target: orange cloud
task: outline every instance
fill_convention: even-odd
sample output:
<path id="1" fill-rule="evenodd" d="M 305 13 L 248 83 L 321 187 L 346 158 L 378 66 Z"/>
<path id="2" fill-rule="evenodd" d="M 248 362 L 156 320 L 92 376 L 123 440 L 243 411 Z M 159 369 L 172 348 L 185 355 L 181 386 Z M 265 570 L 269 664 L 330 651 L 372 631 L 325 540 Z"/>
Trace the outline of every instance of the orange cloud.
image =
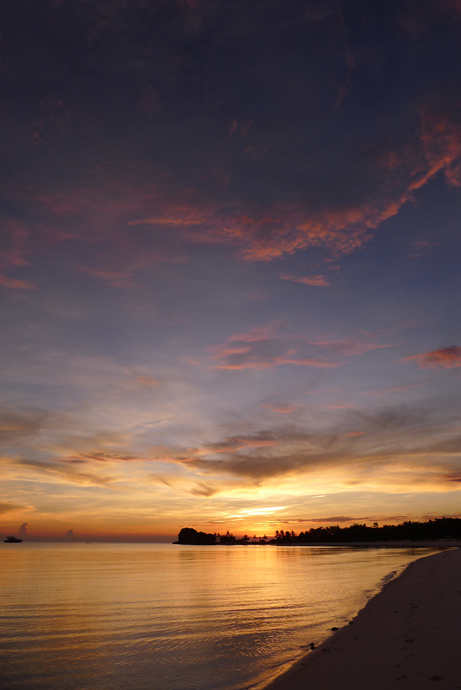
<path id="1" fill-rule="evenodd" d="M 36 286 L 32 283 L 28 281 L 21 280 L 9 278 L 5 276 L 0 275 L 0 285 L 12 289 L 36 289 Z"/>
<path id="2" fill-rule="evenodd" d="M 288 280 L 299 283 L 305 284 L 310 286 L 325 287 L 330 284 L 328 280 L 323 275 L 311 276 L 299 277 L 288 274 L 282 274 L 278 277 L 284 280 Z"/>
<path id="3" fill-rule="evenodd" d="M 439 368 L 443 369 L 461 367 L 461 347 L 457 346 L 450 346 L 452 347 L 442 348 L 426 353 L 410 356 L 399 361 L 403 362 L 416 361 L 421 369 L 434 369 Z"/>

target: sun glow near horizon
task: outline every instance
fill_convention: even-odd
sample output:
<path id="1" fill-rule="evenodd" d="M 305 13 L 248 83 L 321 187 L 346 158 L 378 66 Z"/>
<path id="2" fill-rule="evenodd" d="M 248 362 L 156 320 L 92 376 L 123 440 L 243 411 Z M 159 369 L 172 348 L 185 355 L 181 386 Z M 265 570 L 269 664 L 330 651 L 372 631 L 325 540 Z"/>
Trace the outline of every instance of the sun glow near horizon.
<path id="1" fill-rule="evenodd" d="M 13 532 L 27 522 L 30 536 L 76 534 L 148 539 L 174 537 L 182 526 L 262 534 L 339 518 L 346 521 L 388 521 L 460 514 L 461 468 L 461 377 L 460 282 L 461 125 L 459 59 L 461 16 L 456 2 L 390 4 L 384 20 L 376 4 L 359 1 L 357 13 L 322 0 L 309 10 L 303 2 L 109 2 L 63 3 L 40 0 L 43 13 L 30 4 L 0 3 L 4 100 L 1 157 L 0 317 L 2 386 L 0 393 L 0 532 Z"/>

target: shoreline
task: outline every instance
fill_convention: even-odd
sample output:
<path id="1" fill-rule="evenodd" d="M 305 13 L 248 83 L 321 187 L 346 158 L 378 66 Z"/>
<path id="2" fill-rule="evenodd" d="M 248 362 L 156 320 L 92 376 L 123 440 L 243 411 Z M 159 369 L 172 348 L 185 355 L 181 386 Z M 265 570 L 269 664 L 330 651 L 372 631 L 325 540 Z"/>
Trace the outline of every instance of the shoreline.
<path id="1" fill-rule="evenodd" d="M 321 542 L 315 543 L 309 542 L 286 544 L 275 544 L 272 546 L 305 547 L 350 547 L 359 548 L 368 547 L 375 548 L 379 547 L 392 548 L 429 548 L 452 549 L 461 548 L 460 542 L 456 540 L 437 540 L 419 541 L 401 540 L 399 541 L 382 541 L 360 542 Z"/>
<path id="2" fill-rule="evenodd" d="M 265 690 L 387 690 L 394 687 L 403 690 L 424 690 L 435 687 L 439 690 L 461 690 L 461 664 L 459 660 L 459 622 L 461 618 L 461 548 L 453 547 L 449 550 L 423 557 L 409 564 L 402 573 L 385 584 L 380 592 L 370 599 L 349 624 L 341 628 L 326 639 L 314 650 L 295 662 L 293 666 L 265 686 Z"/>

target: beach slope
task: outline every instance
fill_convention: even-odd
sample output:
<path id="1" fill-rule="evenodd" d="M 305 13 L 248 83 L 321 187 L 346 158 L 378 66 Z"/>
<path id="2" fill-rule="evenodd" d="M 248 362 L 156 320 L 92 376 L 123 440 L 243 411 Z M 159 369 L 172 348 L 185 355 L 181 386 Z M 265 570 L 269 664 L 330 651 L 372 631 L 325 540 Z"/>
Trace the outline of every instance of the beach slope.
<path id="1" fill-rule="evenodd" d="M 270 684 L 266 690 L 424 690 L 461 690 L 461 663 L 460 642 L 461 620 L 461 549 L 452 549 L 413 562 L 398 578 L 386 584 L 381 592 L 370 600 L 351 623 L 337 632 L 315 650 Z"/>

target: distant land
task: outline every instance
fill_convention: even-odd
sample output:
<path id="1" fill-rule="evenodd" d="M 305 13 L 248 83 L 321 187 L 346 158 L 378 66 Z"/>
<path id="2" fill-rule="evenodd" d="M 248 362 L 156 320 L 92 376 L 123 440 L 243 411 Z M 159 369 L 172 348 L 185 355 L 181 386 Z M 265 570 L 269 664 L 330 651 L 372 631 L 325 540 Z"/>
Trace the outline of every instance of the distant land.
<path id="1" fill-rule="evenodd" d="M 192 528 L 184 528 L 179 532 L 178 539 L 174 544 L 201 545 L 231 545 L 235 544 L 246 545 L 252 544 L 263 545 L 309 544 L 324 543 L 360 543 L 406 541 L 416 541 L 461 540 L 461 519 L 444 517 L 422 522 L 407 521 L 397 525 L 384 525 L 380 528 L 375 522 L 372 527 L 365 524 L 354 524 L 348 527 L 332 526 L 313 528 L 307 531 L 297 534 L 293 531 L 277 530 L 274 538 L 250 536 L 236 537 L 228 531 L 224 534 L 199 532 Z"/>

